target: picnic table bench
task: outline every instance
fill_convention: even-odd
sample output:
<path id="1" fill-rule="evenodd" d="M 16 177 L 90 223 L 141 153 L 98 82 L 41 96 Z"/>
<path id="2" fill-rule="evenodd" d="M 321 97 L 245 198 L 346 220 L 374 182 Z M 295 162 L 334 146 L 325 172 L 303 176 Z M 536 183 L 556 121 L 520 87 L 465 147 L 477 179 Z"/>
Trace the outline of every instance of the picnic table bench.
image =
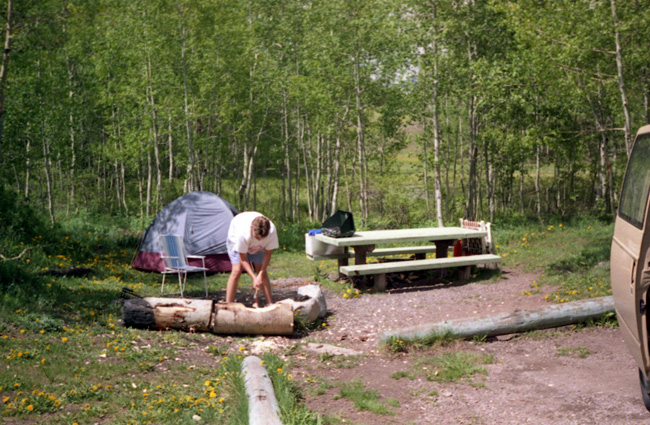
<path id="1" fill-rule="evenodd" d="M 370 252 L 365 253 L 367 257 L 383 257 L 395 255 L 404 255 L 413 254 L 417 260 L 426 258 L 426 254 L 436 252 L 436 245 L 424 245 L 422 246 L 405 246 L 385 248 L 377 248 Z M 338 254 L 320 255 L 311 255 L 307 254 L 308 258 L 315 261 L 334 259 L 347 259 L 355 257 L 355 253 L 354 248 L 349 248 L 349 250 Z"/>
<path id="2" fill-rule="evenodd" d="M 440 269 L 445 269 L 451 267 L 468 267 L 481 264 L 493 264 L 501 261 L 501 257 L 487 251 L 485 240 L 491 240 L 489 226 L 480 225 L 476 222 L 467 222 L 461 221 L 461 227 L 447 227 L 364 231 L 356 232 L 352 237 L 334 238 L 319 234 L 312 236 L 320 243 L 335 247 L 343 248 L 342 252 L 338 252 L 325 255 L 316 254 L 308 257 L 315 260 L 324 259 L 334 259 L 338 260 L 339 275 L 355 276 L 374 275 L 374 289 L 383 290 L 386 286 L 386 273 Z M 448 258 L 448 249 L 460 239 L 467 240 L 481 240 L 482 254 Z M 367 264 L 367 256 L 384 256 L 411 253 L 415 255 L 415 260 Z M 377 244 L 394 244 L 423 241 L 434 242 L 435 245 L 419 246 L 403 246 L 374 249 Z M 435 258 L 426 259 L 426 253 L 435 252 Z M 356 263 L 352 266 L 348 265 L 349 258 L 354 258 Z"/>
<path id="3" fill-rule="evenodd" d="M 493 254 L 481 254 L 469 256 L 438 258 L 419 260 L 411 260 L 396 262 L 375 263 L 344 266 L 340 267 L 340 272 L 349 276 L 374 275 L 375 280 L 374 289 L 381 290 L 386 289 L 386 274 L 407 271 L 415 271 L 439 269 L 453 267 L 469 266 L 483 264 L 497 263 L 501 261 L 501 257 Z"/>

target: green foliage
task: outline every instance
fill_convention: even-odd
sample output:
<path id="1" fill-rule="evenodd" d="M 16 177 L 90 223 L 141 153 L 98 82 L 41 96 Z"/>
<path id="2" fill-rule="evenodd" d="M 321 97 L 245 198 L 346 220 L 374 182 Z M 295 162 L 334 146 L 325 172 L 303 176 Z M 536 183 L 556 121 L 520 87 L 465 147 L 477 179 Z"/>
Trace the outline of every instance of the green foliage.
<path id="1" fill-rule="evenodd" d="M 580 346 L 577 347 L 559 347 L 557 350 L 557 355 L 566 357 L 567 356 L 574 356 L 582 359 L 586 358 L 594 353 L 586 347 Z"/>
<path id="2" fill-rule="evenodd" d="M 620 3 L 617 23 L 607 2 L 584 5 L 568 2 L 538 4 L 534 1 L 461 3 L 416 1 L 405 3 L 376 0 L 352 3 L 346 1 L 259 3 L 196 1 L 181 8 L 169 0 L 158 3 L 117 0 L 63 5 L 59 0 L 15 3 L 14 28 L 31 28 L 12 34 L 11 70 L 5 82 L 0 180 L 9 183 L 59 220 L 82 212 L 116 218 L 139 217 L 141 229 L 156 211 L 186 191 L 201 189 L 219 193 L 240 209 L 258 209 L 282 222 L 317 221 L 329 212 L 335 181 L 339 207 L 357 210 L 360 200 L 371 213 L 358 221 L 369 228 L 397 228 L 433 220 L 433 169 L 440 166 L 444 219 L 447 223 L 467 214 L 481 218 L 570 217 L 586 212 L 610 219 L 626 158 L 621 129 L 630 115 L 632 130 L 644 124 L 645 50 L 650 33 L 643 2 Z M 629 97 L 627 114 L 621 103 L 617 78 L 601 78 L 597 75 L 618 76 L 616 64 L 601 46 L 613 46 L 616 32 L 625 40 L 622 75 Z M 29 217 L 0 206 L 0 224 L 10 223 L 9 231 L 33 236 L 45 234 Z M 286 250 L 298 250 L 305 225 L 287 227 Z M 433 140 L 439 144 L 436 160 Z M 592 113 L 596 104 L 603 113 Z"/>
<path id="3" fill-rule="evenodd" d="M 419 377 L 423 377 L 430 381 L 441 382 L 467 382 L 474 386 L 482 384 L 473 380 L 474 375 L 478 374 L 483 375 L 487 375 L 487 370 L 480 365 L 495 363 L 492 354 L 488 354 L 460 351 L 458 352 L 446 352 L 442 354 L 431 357 L 421 357 L 405 371 L 401 371 L 390 376 L 394 379 L 400 379 L 405 377 L 412 380 Z"/>
<path id="4" fill-rule="evenodd" d="M 361 411 L 369 411 L 376 414 L 389 415 L 395 414 L 394 412 L 386 406 L 390 401 L 389 399 L 384 403 L 381 402 L 378 392 L 374 390 L 366 390 L 362 382 L 358 381 L 352 381 L 344 383 L 335 399 L 344 398 L 348 399 L 353 402 L 354 406 Z"/>
<path id="5" fill-rule="evenodd" d="M 269 377 L 273 383 L 275 393 L 278 403 L 281 407 L 280 412 L 281 420 L 283 424 L 292 425 L 299 425 L 303 424 L 308 425 L 322 423 L 315 413 L 308 410 L 302 402 L 302 397 L 300 389 L 296 386 L 293 380 L 293 376 L 287 369 L 287 367 L 283 360 L 276 355 L 267 353 L 262 358 Z"/>
<path id="6" fill-rule="evenodd" d="M 546 295 L 548 301 L 565 302 L 590 297 L 606 296 L 612 293 L 609 278 L 609 253 L 613 231 L 613 223 L 603 222 L 597 217 L 584 216 L 572 220 L 559 221 L 543 226 L 538 223 L 530 222 L 524 225 L 500 225 L 493 230 L 496 239 L 497 251 L 504 259 L 504 265 L 520 267 L 527 271 L 543 272 L 539 281 L 530 282 L 532 291 L 542 291 L 546 285 L 558 288 Z"/>
<path id="7" fill-rule="evenodd" d="M 430 365 L 432 370 L 427 369 L 426 378 L 433 381 L 440 382 L 453 382 L 466 379 L 472 377 L 475 373 L 487 375 L 486 369 L 478 365 L 484 364 L 490 364 L 494 362 L 494 357 L 490 354 L 484 354 L 468 352 L 455 352 L 453 353 L 445 353 L 430 359 L 423 359 L 420 363 L 423 365 Z"/>
<path id="8" fill-rule="evenodd" d="M 32 244 L 36 241 L 40 241 L 43 235 L 47 234 L 50 227 L 41 211 L 36 209 L 27 202 L 19 199 L 19 195 L 12 190 L 0 184 L 0 226 L 3 230 L 1 235 L 0 246 L 7 244 Z M 9 252 L 4 252 L 3 255 L 12 254 Z"/>
<path id="9" fill-rule="evenodd" d="M 457 338 L 448 330 L 441 332 L 433 332 L 423 336 L 408 337 L 400 336 L 392 336 L 382 343 L 383 347 L 394 353 L 406 352 L 410 349 L 421 349 L 426 347 L 437 346 L 443 347 L 448 345 Z"/>

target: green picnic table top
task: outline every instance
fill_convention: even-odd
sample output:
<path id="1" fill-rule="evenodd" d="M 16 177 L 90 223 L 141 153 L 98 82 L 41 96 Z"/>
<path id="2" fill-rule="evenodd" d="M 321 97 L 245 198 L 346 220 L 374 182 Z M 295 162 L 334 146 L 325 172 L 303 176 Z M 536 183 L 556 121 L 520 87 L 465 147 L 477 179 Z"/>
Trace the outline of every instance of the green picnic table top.
<path id="1" fill-rule="evenodd" d="M 352 237 L 339 238 L 334 238 L 321 234 L 315 235 L 316 240 L 335 246 L 357 246 L 381 244 L 411 242 L 424 241 L 451 240 L 473 238 L 479 238 L 487 236 L 487 231 L 483 231 L 457 227 L 437 227 L 433 228 L 395 229 L 387 230 L 357 231 Z"/>

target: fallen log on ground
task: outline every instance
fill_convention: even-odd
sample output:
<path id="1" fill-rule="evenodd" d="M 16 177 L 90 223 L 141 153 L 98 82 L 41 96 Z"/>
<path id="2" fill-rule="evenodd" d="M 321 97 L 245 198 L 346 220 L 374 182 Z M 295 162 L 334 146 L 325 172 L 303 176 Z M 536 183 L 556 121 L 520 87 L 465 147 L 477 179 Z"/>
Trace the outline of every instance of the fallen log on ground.
<path id="1" fill-rule="evenodd" d="M 122 317 L 125 326 L 130 327 L 156 329 L 173 329 L 189 331 L 210 331 L 210 325 L 213 309 L 214 300 L 207 300 L 176 298 L 160 298 L 151 297 L 147 298 L 125 300 Z"/>
<path id="2" fill-rule="evenodd" d="M 517 310 L 511 313 L 504 313 L 493 316 L 465 319 L 459 319 L 419 325 L 382 333 L 381 342 L 387 342 L 392 339 L 409 340 L 421 339 L 433 336 L 451 336 L 461 338 L 471 338 L 475 336 L 495 336 L 563 326 L 600 318 L 605 314 L 614 311 L 613 297 L 609 296 L 559 304 L 550 304 L 539 308 L 527 310 Z"/>
<path id="3" fill-rule="evenodd" d="M 242 372 L 244 376 L 245 391 L 248 402 L 249 425 L 282 425 L 279 416 L 280 412 L 273 385 L 264 367 L 260 358 L 255 356 L 250 356 L 245 358 L 242 364 Z"/>
<path id="4" fill-rule="evenodd" d="M 263 308 L 248 308 L 240 303 L 217 303 L 213 315 L 212 332 L 226 334 L 261 335 L 292 335 L 294 322 L 293 312 L 291 306 L 277 303 Z"/>
<path id="5" fill-rule="evenodd" d="M 294 321 L 292 307 L 286 304 L 275 304 L 262 308 L 248 308 L 239 303 L 216 303 L 212 300 L 177 298 L 143 298 L 125 300 L 123 309 L 122 318 L 124 326 L 130 327 L 154 329 L 174 329 L 188 331 L 210 332 L 218 334 L 273 335 L 292 335 Z"/>

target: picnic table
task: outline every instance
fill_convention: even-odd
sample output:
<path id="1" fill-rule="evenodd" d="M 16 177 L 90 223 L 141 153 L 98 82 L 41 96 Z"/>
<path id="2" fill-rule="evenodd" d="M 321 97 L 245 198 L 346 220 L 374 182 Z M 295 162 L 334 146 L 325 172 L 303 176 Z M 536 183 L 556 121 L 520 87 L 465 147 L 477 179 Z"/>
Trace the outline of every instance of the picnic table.
<path id="1" fill-rule="evenodd" d="M 386 288 L 386 273 L 435 269 L 444 269 L 450 267 L 462 267 L 483 264 L 501 262 L 501 257 L 497 255 L 488 253 L 469 256 L 448 258 L 448 249 L 460 239 L 471 239 L 484 238 L 488 236 L 488 231 L 461 227 L 434 227 L 430 228 L 400 229 L 364 231 L 356 232 L 353 236 L 341 238 L 335 238 L 320 234 L 314 236 L 317 241 L 334 246 L 345 248 L 345 254 L 331 257 L 339 260 L 339 273 L 350 276 L 367 275 L 375 275 L 375 289 L 382 290 Z M 436 247 L 426 247 L 426 251 L 434 251 L 436 255 L 432 260 L 421 256 L 413 260 L 405 261 L 367 264 L 367 257 L 374 252 L 377 244 L 398 244 L 424 241 L 433 242 Z M 418 253 L 418 246 L 407 247 L 401 246 L 396 248 L 381 249 L 384 255 L 407 252 Z M 354 266 L 348 265 L 348 257 L 347 252 L 350 248 L 354 248 Z"/>

